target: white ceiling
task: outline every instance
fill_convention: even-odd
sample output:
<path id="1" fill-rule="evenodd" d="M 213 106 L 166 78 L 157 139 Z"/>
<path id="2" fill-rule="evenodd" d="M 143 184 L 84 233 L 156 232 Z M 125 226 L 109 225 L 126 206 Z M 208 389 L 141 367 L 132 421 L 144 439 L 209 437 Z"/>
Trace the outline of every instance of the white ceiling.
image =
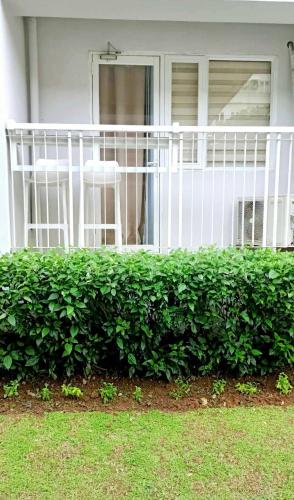
<path id="1" fill-rule="evenodd" d="M 20 16 L 53 17 L 103 19 L 146 20 L 156 20 L 202 22 L 230 22 L 255 23 L 294 24 L 294 1 L 258 0 L 3 0 L 5 5 L 12 9 L 13 13 Z"/>

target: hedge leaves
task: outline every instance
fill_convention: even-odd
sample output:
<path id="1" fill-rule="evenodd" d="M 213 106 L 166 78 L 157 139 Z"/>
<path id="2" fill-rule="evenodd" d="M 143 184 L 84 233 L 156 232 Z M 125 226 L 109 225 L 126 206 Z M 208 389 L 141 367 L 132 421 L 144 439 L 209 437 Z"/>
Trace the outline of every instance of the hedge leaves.
<path id="1" fill-rule="evenodd" d="M 155 255 L 147 253 L 120 254 L 109 251 L 92 252 L 85 250 L 63 255 L 53 251 L 45 254 L 26 251 L 0 257 L 0 373 L 12 376 L 53 376 L 92 372 L 104 368 L 124 374 L 172 378 L 181 375 L 226 371 L 238 374 L 264 373 L 294 363 L 294 253 L 276 252 L 269 250 L 223 250 L 210 249 L 192 253 L 181 251 L 166 255 Z"/>

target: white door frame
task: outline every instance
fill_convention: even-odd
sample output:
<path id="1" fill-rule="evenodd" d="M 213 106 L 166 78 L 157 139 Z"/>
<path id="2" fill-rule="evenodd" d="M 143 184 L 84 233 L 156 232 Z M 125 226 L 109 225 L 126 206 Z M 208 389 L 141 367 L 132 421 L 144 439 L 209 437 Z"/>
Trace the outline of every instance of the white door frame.
<path id="1" fill-rule="evenodd" d="M 92 120 L 94 124 L 100 124 L 99 82 L 99 68 L 101 64 L 110 65 L 114 65 L 149 66 L 153 67 L 153 125 L 160 125 L 160 111 L 161 107 L 160 102 L 160 90 L 160 56 L 140 55 L 118 55 L 116 60 L 107 60 L 101 59 L 99 54 L 92 54 L 91 73 L 92 92 L 91 109 Z M 160 230 L 159 226 L 160 216 L 159 184 L 160 180 L 158 174 L 154 172 L 153 177 L 154 196 L 153 217 L 153 247 L 159 248 L 160 236 Z M 158 163 L 159 159 L 155 159 Z"/>
<path id="2" fill-rule="evenodd" d="M 153 66 L 153 86 L 154 90 L 153 103 L 153 117 L 154 125 L 158 125 L 160 122 L 160 68 L 160 56 L 136 55 L 118 55 L 116 60 L 106 60 L 100 59 L 100 54 L 92 54 L 92 63 L 91 67 L 92 79 L 92 121 L 95 125 L 100 123 L 99 91 L 99 65 L 124 65 L 147 66 Z"/>

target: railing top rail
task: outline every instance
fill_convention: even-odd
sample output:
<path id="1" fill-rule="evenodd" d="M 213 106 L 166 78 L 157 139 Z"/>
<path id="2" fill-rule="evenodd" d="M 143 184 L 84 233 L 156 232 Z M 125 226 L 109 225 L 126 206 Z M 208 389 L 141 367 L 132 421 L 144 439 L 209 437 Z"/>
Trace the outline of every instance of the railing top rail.
<path id="1" fill-rule="evenodd" d="M 244 133 L 268 134 L 275 133 L 287 133 L 294 134 L 294 126 L 220 126 L 181 126 L 178 124 L 169 125 L 165 126 L 161 125 L 115 125 L 83 124 L 37 123 L 19 123 L 9 120 L 5 126 L 8 131 L 43 131 L 66 132 L 98 132 L 137 133 L 186 133 Z"/>

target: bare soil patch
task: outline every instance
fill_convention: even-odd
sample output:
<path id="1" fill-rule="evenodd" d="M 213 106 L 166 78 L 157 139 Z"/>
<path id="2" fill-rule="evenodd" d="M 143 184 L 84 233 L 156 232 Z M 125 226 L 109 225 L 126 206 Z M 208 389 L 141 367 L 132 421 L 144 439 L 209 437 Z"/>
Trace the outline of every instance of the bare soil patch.
<path id="1" fill-rule="evenodd" d="M 88 379 L 78 377 L 71 380 L 71 384 L 80 387 L 83 392 L 83 397 L 77 400 L 66 398 L 61 394 L 61 386 L 64 380 L 52 381 L 40 379 L 28 382 L 21 382 L 18 397 L 4 399 L 3 386 L 8 380 L 0 379 L 0 414 L 21 414 L 25 413 L 38 414 L 54 411 L 70 412 L 103 411 L 113 412 L 138 410 L 143 411 L 154 409 L 165 411 L 185 411 L 200 408 L 206 408 L 273 405 L 278 406 L 294 406 L 294 390 L 287 396 L 280 394 L 275 387 L 278 374 L 273 374 L 268 376 L 239 378 L 223 377 L 227 381 L 225 392 L 219 396 L 213 396 L 212 391 L 212 384 L 215 378 L 206 376 L 190 378 L 191 390 L 188 396 L 176 400 L 171 397 L 170 392 L 175 389 L 175 384 L 163 381 L 136 378 L 132 379 L 127 378 L 94 376 Z M 115 400 L 107 404 L 103 404 L 98 393 L 98 389 L 104 381 L 112 382 L 118 389 L 118 395 Z M 236 382 L 255 382 L 258 388 L 258 395 L 248 396 L 239 393 L 235 388 Z M 48 402 L 41 401 L 38 396 L 38 390 L 47 382 L 52 392 L 52 400 Z M 133 397 L 135 386 L 141 386 L 143 398 L 141 403 L 136 402 Z M 287 370 L 287 375 L 294 386 L 294 370 Z"/>

